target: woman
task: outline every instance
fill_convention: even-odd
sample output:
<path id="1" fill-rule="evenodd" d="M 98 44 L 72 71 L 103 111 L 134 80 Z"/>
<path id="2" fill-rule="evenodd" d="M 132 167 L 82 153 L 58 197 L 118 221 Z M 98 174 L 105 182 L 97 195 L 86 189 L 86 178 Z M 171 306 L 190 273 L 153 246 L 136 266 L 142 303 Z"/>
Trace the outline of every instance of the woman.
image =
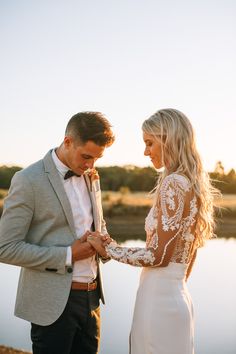
<path id="1" fill-rule="evenodd" d="M 193 337 L 193 311 L 191 299 L 185 282 L 191 271 L 196 255 L 198 247 L 203 246 L 205 241 L 213 236 L 213 198 L 217 191 L 211 186 L 208 175 L 203 169 L 200 157 L 196 149 L 194 134 L 191 124 L 184 114 L 174 109 L 164 109 L 157 112 L 144 122 L 142 127 L 145 146 L 145 155 L 149 156 L 156 169 L 164 168 L 158 183 L 153 192 L 154 196 L 154 202 L 145 222 L 146 237 L 146 248 L 129 248 L 120 246 L 110 238 L 102 237 L 97 233 L 93 233 L 87 239 L 101 255 L 130 265 L 143 267 L 135 305 L 130 340 L 130 353 L 135 354 L 194 354 Z"/>

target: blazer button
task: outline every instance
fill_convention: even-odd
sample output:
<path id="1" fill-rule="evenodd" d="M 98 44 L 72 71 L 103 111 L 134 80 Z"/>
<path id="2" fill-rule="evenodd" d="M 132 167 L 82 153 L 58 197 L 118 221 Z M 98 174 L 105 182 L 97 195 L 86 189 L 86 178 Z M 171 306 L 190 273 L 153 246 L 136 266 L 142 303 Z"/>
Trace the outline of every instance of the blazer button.
<path id="1" fill-rule="evenodd" d="M 72 273 L 73 272 L 73 268 L 72 267 L 68 267 L 67 270 L 68 273 Z"/>

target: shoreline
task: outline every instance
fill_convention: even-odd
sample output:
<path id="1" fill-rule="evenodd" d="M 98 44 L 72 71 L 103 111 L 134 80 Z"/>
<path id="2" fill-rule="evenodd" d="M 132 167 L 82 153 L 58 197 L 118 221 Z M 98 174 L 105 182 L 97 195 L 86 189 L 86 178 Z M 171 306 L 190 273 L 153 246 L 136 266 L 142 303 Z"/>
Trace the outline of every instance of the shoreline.
<path id="1" fill-rule="evenodd" d="M 20 349 L 17 349 L 10 347 L 2 345 L 0 345 L 0 354 L 33 354 L 30 352 L 24 351 Z"/>

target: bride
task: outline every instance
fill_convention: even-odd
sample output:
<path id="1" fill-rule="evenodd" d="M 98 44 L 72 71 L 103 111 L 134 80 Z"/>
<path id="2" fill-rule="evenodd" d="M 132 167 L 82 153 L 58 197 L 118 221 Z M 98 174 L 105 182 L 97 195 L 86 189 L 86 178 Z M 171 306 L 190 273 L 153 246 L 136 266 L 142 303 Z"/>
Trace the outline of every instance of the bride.
<path id="1" fill-rule="evenodd" d="M 211 186 L 208 175 L 203 169 L 201 160 L 196 148 L 193 128 L 187 117 L 182 113 L 174 109 L 164 109 L 158 111 L 143 123 L 142 129 L 145 146 L 144 156 L 149 156 L 156 169 L 164 168 L 161 176 L 153 192 L 154 202 L 145 221 L 146 241 L 146 248 L 136 248 L 121 247 L 107 235 L 103 236 L 97 232 L 92 233 L 87 239 L 102 257 L 109 257 L 117 261 L 136 266 L 143 267 L 134 310 L 130 339 L 130 354 L 194 354 L 193 338 L 194 334 L 193 309 L 191 298 L 186 285 L 186 281 L 191 271 L 199 247 L 203 246 L 205 241 L 213 236 L 214 221 L 213 216 L 213 198 L 217 191 Z"/>

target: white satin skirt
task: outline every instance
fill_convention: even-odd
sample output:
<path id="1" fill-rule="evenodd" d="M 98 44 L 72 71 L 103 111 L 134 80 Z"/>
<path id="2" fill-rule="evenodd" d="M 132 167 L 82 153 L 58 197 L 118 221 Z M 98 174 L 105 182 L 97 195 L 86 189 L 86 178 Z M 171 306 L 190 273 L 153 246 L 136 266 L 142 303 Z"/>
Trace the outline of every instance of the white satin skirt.
<path id="1" fill-rule="evenodd" d="M 191 298 L 185 283 L 186 265 L 174 263 L 169 263 L 168 267 L 160 268 L 143 268 L 137 293 L 131 330 L 130 339 L 130 354 L 194 354 L 193 341 L 194 332 L 193 323 L 193 308 Z"/>

